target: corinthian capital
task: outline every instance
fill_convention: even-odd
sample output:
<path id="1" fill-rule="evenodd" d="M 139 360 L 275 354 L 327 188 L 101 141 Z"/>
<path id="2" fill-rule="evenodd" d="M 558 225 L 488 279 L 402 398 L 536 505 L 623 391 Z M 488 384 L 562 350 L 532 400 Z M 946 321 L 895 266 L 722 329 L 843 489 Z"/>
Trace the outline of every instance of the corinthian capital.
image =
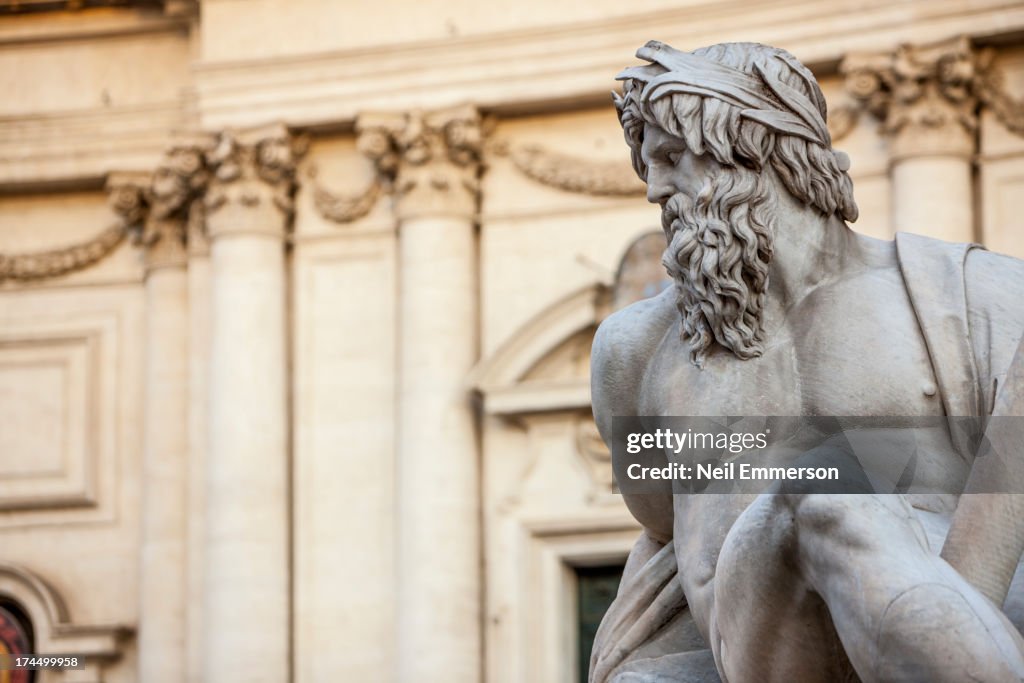
<path id="1" fill-rule="evenodd" d="M 978 124 L 978 88 L 987 69 L 988 57 L 973 50 L 967 38 L 962 37 L 924 45 L 903 45 L 891 52 L 848 55 L 839 68 L 845 75 L 847 92 L 866 109 L 882 121 L 882 130 L 892 137 L 893 157 L 932 155 L 970 155 L 974 149 L 974 134 Z"/>
<path id="2" fill-rule="evenodd" d="M 259 233 L 283 236 L 292 218 L 297 158 L 301 155 L 300 145 L 282 124 L 255 129 L 222 132 L 205 159 L 212 172 L 210 184 L 205 203 L 208 230 L 212 238 L 228 233 Z"/>
<path id="3" fill-rule="evenodd" d="M 404 219 L 427 215 L 473 217 L 477 209 L 483 138 L 480 115 L 474 106 L 465 106 L 430 112 L 417 111 L 403 114 L 364 114 L 357 120 L 358 145 L 361 152 L 373 161 L 382 178 L 391 184 L 400 218 Z"/>
<path id="4" fill-rule="evenodd" d="M 146 190 L 146 195 L 149 211 L 136 241 L 145 249 L 146 263 L 148 268 L 183 265 L 187 259 L 187 246 L 189 242 L 189 226 L 200 207 L 201 197 L 209 181 L 209 173 L 204 156 L 210 140 L 197 137 L 193 138 L 179 138 L 167 149 Z"/>

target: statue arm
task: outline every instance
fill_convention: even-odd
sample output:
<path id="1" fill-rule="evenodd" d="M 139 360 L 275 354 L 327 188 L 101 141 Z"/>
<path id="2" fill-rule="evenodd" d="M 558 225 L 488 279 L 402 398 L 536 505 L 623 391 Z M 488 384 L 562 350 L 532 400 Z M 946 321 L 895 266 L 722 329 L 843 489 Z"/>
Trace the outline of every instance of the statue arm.
<path id="1" fill-rule="evenodd" d="M 633 306 L 613 314 L 602 323 L 595 336 L 591 356 L 591 389 L 593 410 L 596 424 L 605 443 L 613 454 L 625 452 L 625 447 L 617 448 L 613 440 L 612 417 L 636 415 L 638 408 L 636 399 L 646 365 L 645 359 L 649 357 L 650 336 L 639 335 L 635 321 L 638 312 L 631 309 L 648 302 L 639 302 Z M 659 544 L 667 543 L 672 537 L 672 496 L 670 482 L 666 482 L 665 493 L 623 495 L 625 503 L 635 518 L 643 525 L 648 536 Z"/>

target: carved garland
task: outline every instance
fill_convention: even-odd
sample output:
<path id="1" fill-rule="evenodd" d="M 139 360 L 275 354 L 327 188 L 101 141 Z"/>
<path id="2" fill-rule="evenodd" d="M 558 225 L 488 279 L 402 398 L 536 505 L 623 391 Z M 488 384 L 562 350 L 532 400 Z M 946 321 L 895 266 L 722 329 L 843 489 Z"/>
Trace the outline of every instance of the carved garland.
<path id="1" fill-rule="evenodd" d="M 109 186 L 109 200 L 111 207 L 120 217 L 120 221 L 108 227 L 89 240 L 72 246 L 23 254 L 0 254 L 0 284 L 6 280 L 19 281 L 29 281 L 60 276 L 83 269 L 101 260 L 113 252 L 129 233 L 137 229 L 147 210 L 147 204 L 144 194 L 148 180 L 145 176 L 112 177 Z"/>
<path id="2" fill-rule="evenodd" d="M 25 254 L 8 255 L 0 254 L 0 283 L 5 280 L 26 281 L 55 277 L 86 268 L 107 256 L 121 243 L 130 229 L 125 224 L 117 224 L 109 227 L 88 241 L 68 247 Z"/>
<path id="3" fill-rule="evenodd" d="M 646 187 L 628 164 L 617 162 L 586 160 L 550 151 L 536 145 L 512 147 L 507 143 L 497 142 L 487 146 L 493 154 L 509 158 L 517 170 L 533 180 L 553 188 L 572 193 L 612 197 L 643 196 Z M 322 217 L 335 223 L 350 223 L 368 214 L 384 192 L 385 186 L 377 176 L 361 194 L 346 195 L 333 192 L 316 181 L 317 169 L 311 168 L 307 175 L 311 180 L 315 207 Z M 394 152 L 383 136 L 374 135 L 375 131 L 367 131 L 360 137 L 360 149 L 385 172 L 398 166 Z M 413 145 L 412 161 L 416 161 L 416 149 Z M 381 148 L 375 156 L 375 145 Z"/>
<path id="4" fill-rule="evenodd" d="M 492 147 L 495 153 L 509 158 L 517 169 L 526 176 L 545 185 L 568 192 L 598 196 L 639 196 L 645 194 L 645 186 L 628 164 L 617 162 L 586 160 L 547 150 L 537 145 L 511 147 L 506 144 L 499 144 Z"/>
<path id="5" fill-rule="evenodd" d="M 318 173 L 317 167 L 310 167 L 307 174 L 312 186 L 314 204 L 321 217 L 336 223 L 348 223 L 359 219 L 367 215 L 376 204 L 382 192 L 382 184 L 376 175 L 365 191 L 356 195 L 345 195 L 332 192 L 316 180 Z"/>

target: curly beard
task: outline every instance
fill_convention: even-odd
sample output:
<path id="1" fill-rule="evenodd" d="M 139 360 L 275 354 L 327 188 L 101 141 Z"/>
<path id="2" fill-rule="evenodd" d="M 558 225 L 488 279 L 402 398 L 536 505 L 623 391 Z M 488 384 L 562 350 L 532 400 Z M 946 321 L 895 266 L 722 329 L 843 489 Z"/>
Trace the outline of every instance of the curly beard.
<path id="1" fill-rule="evenodd" d="M 700 369 L 716 342 L 743 361 L 760 356 L 764 350 L 763 314 L 776 218 L 776 202 L 761 174 L 743 167 L 725 167 L 712 176 L 693 199 L 681 193 L 671 196 L 663 210 L 662 221 L 668 243 L 663 262 L 676 287 L 678 307 L 682 317 L 682 339 L 690 345 L 690 361 Z"/>

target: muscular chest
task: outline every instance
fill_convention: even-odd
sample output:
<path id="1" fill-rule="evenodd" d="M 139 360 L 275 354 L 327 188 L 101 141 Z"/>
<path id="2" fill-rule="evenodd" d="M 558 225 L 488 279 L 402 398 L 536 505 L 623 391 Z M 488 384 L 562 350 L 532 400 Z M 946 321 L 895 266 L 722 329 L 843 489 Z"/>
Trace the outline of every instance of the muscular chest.
<path id="1" fill-rule="evenodd" d="M 688 346 L 677 337 L 678 329 L 667 335 L 646 373 L 639 409 L 646 415 L 806 415 L 885 416 L 942 415 L 942 407 L 926 347 L 908 303 L 906 307 L 856 306 L 808 306 L 793 312 L 785 325 L 769 337 L 764 356 L 744 362 L 720 348 L 707 359 L 704 369 L 695 368 L 688 360 Z"/>

